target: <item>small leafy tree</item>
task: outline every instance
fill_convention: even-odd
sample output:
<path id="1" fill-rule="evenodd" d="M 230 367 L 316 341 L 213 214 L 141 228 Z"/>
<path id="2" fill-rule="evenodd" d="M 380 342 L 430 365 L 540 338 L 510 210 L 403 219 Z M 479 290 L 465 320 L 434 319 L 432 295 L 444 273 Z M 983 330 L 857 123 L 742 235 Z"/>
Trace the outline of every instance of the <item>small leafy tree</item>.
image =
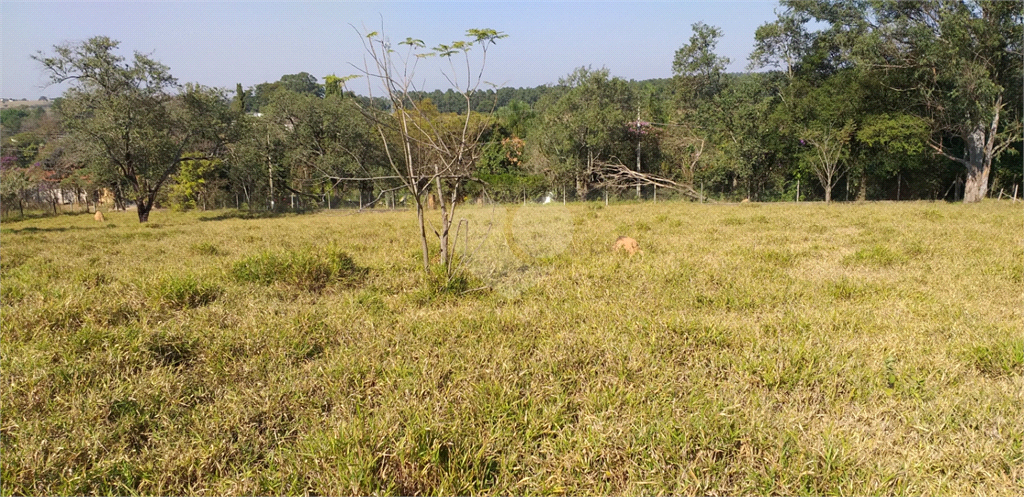
<path id="1" fill-rule="evenodd" d="M 845 172 L 845 160 L 849 151 L 848 144 L 853 135 L 855 128 L 851 121 L 841 126 L 835 126 L 830 123 L 818 123 L 806 129 L 803 140 L 812 149 L 805 157 L 823 187 L 825 196 L 825 202 L 830 204 L 832 191 Z"/>
<path id="2" fill-rule="evenodd" d="M 397 50 L 383 34 L 375 31 L 365 34 L 363 40 L 368 60 L 361 71 L 368 81 L 371 99 L 375 91 L 381 92 L 391 105 L 390 112 L 363 107 L 363 111 L 372 121 L 381 140 L 392 175 L 409 193 L 416 205 L 424 271 L 430 273 L 430 262 L 427 232 L 426 203 L 428 194 L 433 194 L 440 211 L 439 224 L 430 226 L 439 242 L 440 263 L 449 284 L 455 278 L 457 269 L 451 241 L 455 209 L 461 186 L 473 180 L 476 162 L 481 153 L 480 140 L 486 128 L 479 125 L 471 104 L 481 84 L 488 48 L 507 35 L 492 29 L 469 29 L 465 39 L 439 45 L 426 51 L 424 41 L 409 38 L 399 43 L 401 51 Z M 440 115 L 433 106 L 422 106 L 410 96 L 416 91 L 414 80 L 416 62 L 423 57 L 446 58 L 450 66 L 445 76 L 465 102 L 465 113 L 455 119 Z M 475 65 L 469 53 L 477 48 L 482 56 Z"/>

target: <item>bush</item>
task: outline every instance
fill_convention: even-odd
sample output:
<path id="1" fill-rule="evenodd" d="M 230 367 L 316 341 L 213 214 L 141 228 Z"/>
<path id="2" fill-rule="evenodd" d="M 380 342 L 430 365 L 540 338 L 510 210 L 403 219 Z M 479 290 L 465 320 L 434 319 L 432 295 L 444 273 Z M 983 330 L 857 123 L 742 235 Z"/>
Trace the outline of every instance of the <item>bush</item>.
<path id="1" fill-rule="evenodd" d="M 278 253 L 266 251 L 239 260 L 233 265 L 232 274 L 236 281 L 263 284 L 283 283 L 310 291 L 320 291 L 329 284 L 336 282 L 352 282 L 366 271 L 357 266 L 351 257 L 344 252 L 334 249 L 319 250 L 307 248 L 303 250 Z"/>

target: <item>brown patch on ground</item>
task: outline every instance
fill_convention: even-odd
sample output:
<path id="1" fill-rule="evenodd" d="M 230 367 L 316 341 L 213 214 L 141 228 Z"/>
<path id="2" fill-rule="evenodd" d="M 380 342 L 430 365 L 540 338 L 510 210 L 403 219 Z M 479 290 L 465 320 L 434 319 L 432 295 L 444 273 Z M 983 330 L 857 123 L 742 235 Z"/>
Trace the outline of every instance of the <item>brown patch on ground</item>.
<path id="1" fill-rule="evenodd" d="M 94 219 L 97 221 L 104 221 L 104 217 L 102 213 L 102 212 L 97 210 L 95 214 L 94 215 Z"/>
<path id="2" fill-rule="evenodd" d="M 639 247 L 638 241 L 630 237 L 620 236 L 615 242 L 612 247 L 613 252 L 618 252 L 623 249 L 631 256 L 637 253 L 644 253 Z"/>

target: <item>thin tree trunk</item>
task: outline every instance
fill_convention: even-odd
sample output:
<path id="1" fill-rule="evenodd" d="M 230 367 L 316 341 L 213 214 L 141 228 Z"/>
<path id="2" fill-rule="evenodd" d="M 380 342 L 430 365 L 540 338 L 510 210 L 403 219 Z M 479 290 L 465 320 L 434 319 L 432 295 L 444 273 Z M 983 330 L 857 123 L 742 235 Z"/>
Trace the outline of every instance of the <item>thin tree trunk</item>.
<path id="1" fill-rule="evenodd" d="M 420 233 L 423 261 L 423 267 L 425 272 L 429 272 L 429 253 L 425 226 L 424 209 L 420 195 L 414 194 L 414 198 L 416 202 L 417 212 L 417 217 Z"/>
<path id="2" fill-rule="evenodd" d="M 831 176 L 826 176 L 826 180 L 823 184 L 825 192 L 825 200 L 826 204 L 831 203 L 831 193 L 833 185 L 832 178 Z"/>
<path id="3" fill-rule="evenodd" d="M 448 238 L 448 234 L 450 227 L 449 212 L 447 202 L 443 193 L 441 180 L 439 177 L 435 179 L 435 186 L 436 194 L 439 200 L 441 213 L 441 229 L 439 237 L 440 251 L 440 263 L 444 265 L 446 272 L 446 276 L 451 277 L 451 261 L 449 255 Z M 452 208 L 455 207 L 453 202 Z"/>
<path id="4" fill-rule="evenodd" d="M 866 200 L 867 182 L 867 173 L 865 167 L 861 172 L 861 177 L 859 182 L 859 186 L 856 200 L 862 202 Z"/>

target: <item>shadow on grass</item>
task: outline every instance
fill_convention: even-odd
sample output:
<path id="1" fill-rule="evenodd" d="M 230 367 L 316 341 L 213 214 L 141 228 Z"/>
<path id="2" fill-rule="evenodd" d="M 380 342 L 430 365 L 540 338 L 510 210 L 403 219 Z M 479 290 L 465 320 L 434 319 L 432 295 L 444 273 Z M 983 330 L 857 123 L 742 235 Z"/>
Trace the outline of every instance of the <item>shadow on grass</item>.
<path id="1" fill-rule="evenodd" d="M 0 218 L 0 222 L 5 224 L 25 222 L 33 220 L 64 217 L 94 216 L 94 212 L 62 212 L 55 214 L 52 212 L 30 211 L 21 216 L 14 213 L 6 212 Z"/>
<path id="2" fill-rule="evenodd" d="M 88 231 L 115 227 L 111 224 L 103 226 L 89 227 L 80 227 L 76 226 L 49 228 L 40 228 L 30 226 L 18 229 L 8 228 L 0 229 L 0 234 L 14 234 L 41 233 L 56 232 L 79 231 Z"/>
<path id="3" fill-rule="evenodd" d="M 234 210 L 226 212 L 213 216 L 202 216 L 197 219 L 200 221 L 220 221 L 234 219 L 250 219 L 248 220 L 279 218 L 283 217 L 307 214 L 314 214 L 316 210 L 308 209 L 310 210 L 294 211 L 250 211 Z"/>

